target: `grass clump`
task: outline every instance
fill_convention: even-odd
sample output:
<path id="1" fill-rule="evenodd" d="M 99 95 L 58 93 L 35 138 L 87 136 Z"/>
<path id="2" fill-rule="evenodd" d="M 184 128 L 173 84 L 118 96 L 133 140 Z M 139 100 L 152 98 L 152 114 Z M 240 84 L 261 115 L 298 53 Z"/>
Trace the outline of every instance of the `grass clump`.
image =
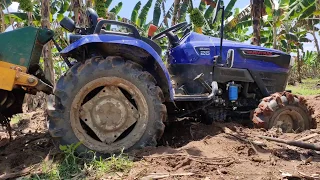
<path id="1" fill-rule="evenodd" d="M 89 168 L 93 174 L 97 174 L 95 175 L 100 178 L 105 174 L 112 174 L 116 172 L 119 172 L 128 173 L 132 166 L 133 166 L 133 162 L 126 156 L 121 153 L 120 155 L 116 156 L 117 155 L 112 155 L 112 156 L 106 159 L 104 159 L 100 157 L 99 158 L 95 157 L 89 164 Z"/>
<path id="2" fill-rule="evenodd" d="M 88 152 L 75 157 L 75 151 L 80 145 L 80 143 L 76 144 L 68 145 L 59 147 L 62 152 L 62 158 L 55 162 L 48 163 L 43 163 L 42 168 L 43 173 L 39 174 L 33 174 L 29 179 L 38 179 L 36 180 L 45 179 L 58 179 L 56 180 L 65 179 L 81 179 L 92 178 L 97 179 L 112 175 L 118 172 L 124 173 L 128 173 L 131 168 L 133 163 L 127 156 L 122 153 L 119 155 L 113 155 L 110 157 L 105 159 L 101 157 L 96 156 L 96 154 L 92 152 Z"/>

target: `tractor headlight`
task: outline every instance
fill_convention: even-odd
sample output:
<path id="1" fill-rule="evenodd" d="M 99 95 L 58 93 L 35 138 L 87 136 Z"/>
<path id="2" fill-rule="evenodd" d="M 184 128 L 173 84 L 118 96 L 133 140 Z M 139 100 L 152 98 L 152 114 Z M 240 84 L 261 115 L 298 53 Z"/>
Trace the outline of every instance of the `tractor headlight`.
<path id="1" fill-rule="evenodd" d="M 292 56 L 291 55 L 290 64 L 289 63 L 290 67 L 293 67 L 295 62 L 295 58 Z"/>

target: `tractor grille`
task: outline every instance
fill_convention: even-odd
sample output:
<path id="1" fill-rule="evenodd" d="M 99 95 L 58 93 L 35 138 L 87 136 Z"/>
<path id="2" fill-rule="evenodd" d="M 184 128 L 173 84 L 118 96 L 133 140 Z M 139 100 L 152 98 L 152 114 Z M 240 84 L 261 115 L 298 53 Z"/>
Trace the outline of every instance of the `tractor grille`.
<path id="1" fill-rule="evenodd" d="M 272 93 L 284 91 L 286 86 L 288 74 L 286 73 L 281 73 L 259 72 L 260 77 L 263 83 L 267 90 L 270 94 Z"/>

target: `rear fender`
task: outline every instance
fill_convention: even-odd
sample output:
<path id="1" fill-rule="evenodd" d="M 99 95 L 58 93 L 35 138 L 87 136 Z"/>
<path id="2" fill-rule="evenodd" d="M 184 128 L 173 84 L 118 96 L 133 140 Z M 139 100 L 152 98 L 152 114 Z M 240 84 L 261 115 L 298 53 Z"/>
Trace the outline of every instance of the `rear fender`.
<path id="1" fill-rule="evenodd" d="M 153 48 L 148 44 L 141 40 L 133 38 L 128 36 L 112 35 L 105 34 L 103 35 L 87 35 L 82 37 L 82 38 L 71 44 L 60 52 L 61 56 L 71 57 L 78 50 L 83 48 L 79 47 L 85 47 L 92 46 L 99 51 L 99 54 L 104 55 L 118 55 L 131 60 L 141 65 L 149 72 L 154 76 L 158 84 L 161 88 L 164 94 L 166 101 L 173 101 L 174 92 L 172 86 L 169 73 L 163 62 L 161 58 Z"/>

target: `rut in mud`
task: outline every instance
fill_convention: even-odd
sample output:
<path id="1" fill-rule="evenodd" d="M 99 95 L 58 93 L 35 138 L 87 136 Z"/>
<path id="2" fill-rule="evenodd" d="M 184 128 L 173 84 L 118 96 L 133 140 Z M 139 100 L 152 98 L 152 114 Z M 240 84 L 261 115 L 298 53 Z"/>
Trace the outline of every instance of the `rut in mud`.
<path id="1" fill-rule="evenodd" d="M 134 166 L 127 176 L 113 178 L 118 179 L 139 179 L 145 177 L 157 177 L 162 176 L 166 179 L 274 179 L 282 179 L 284 174 L 299 175 L 301 178 L 301 173 L 305 175 L 320 174 L 320 152 L 300 148 L 267 141 L 258 138 L 259 135 L 277 137 L 289 140 L 298 139 L 320 131 L 320 96 L 311 96 L 307 97 L 309 105 L 314 107 L 319 129 L 313 130 L 308 130 L 299 134 L 289 133 L 285 134 L 274 130 L 265 131 L 261 129 L 251 129 L 236 123 L 216 123 L 209 125 L 186 121 L 176 122 L 167 127 L 164 135 L 157 148 L 147 148 L 140 151 L 134 151 L 131 155 L 135 157 Z M 45 116 L 42 110 L 25 114 L 17 125 L 14 125 L 14 140 L 6 146 L 0 148 L 0 174 L 18 171 L 34 165 L 38 164 L 47 158 L 54 158 L 58 152 L 54 145 L 54 142 L 47 132 Z M 264 143 L 266 147 L 260 147 L 246 142 L 224 132 L 224 126 L 237 134 L 244 139 L 248 139 L 252 142 L 257 141 Z M 320 143 L 320 135 L 305 141 L 312 143 Z"/>

